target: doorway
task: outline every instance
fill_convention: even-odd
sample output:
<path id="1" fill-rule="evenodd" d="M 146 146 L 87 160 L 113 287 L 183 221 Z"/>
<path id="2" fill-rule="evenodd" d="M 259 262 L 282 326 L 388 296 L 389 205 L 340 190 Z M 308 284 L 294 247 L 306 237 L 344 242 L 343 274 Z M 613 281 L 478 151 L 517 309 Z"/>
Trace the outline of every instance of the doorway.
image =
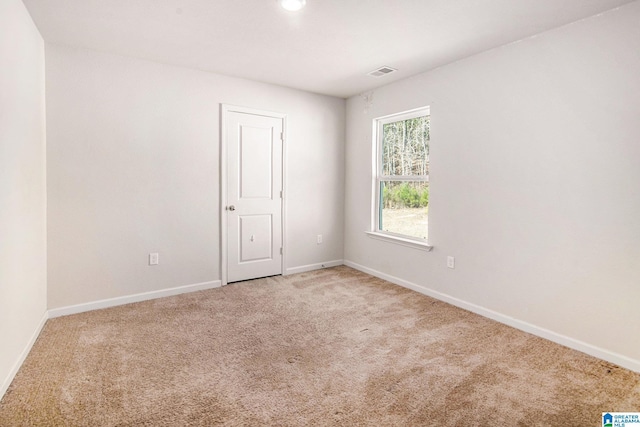
<path id="1" fill-rule="evenodd" d="M 221 156 L 221 252 L 223 284 L 262 277 L 283 274 L 283 207 L 283 159 L 285 118 L 282 114 L 246 108 L 222 105 Z"/>

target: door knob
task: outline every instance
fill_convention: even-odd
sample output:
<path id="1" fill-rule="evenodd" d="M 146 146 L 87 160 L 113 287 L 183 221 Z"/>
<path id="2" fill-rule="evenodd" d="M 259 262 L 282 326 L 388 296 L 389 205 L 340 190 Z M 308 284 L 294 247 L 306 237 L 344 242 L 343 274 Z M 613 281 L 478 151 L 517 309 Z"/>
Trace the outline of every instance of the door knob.
<path id="1" fill-rule="evenodd" d="M 228 210 L 232 211 L 236 211 L 234 210 L 236 209 L 234 205 L 230 205 L 228 208 Z"/>

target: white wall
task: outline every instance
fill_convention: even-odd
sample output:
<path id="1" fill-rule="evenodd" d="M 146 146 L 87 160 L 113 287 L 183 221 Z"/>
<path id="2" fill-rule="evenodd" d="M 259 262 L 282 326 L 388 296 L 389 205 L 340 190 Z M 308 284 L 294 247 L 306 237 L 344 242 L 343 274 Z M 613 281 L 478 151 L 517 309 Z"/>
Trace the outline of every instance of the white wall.
<path id="1" fill-rule="evenodd" d="M 45 165 L 44 42 L 21 1 L 17 0 L 3 0 L 0 4 L 0 398 L 4 393 L 45 320 L 46 308 L 46 198 Z"/>
<path id="2" fill-rule="evenodd" d="M 343 259 L 343 188 L 345 100 L 193 70 L 86 50 L 46 44 L 47 82 L 49 304 L 50 309 L 199 283 L 220 280 L 219 217 L 219 120 L 221 103 L 288 113 L 287 166 L 287 268 Z M 160 265 L 149 268 L 147 258 L 149 252 L 160 252 Z M 317 245 L 315 236 L 324 233 L 324 244 Z"/>
<path id="3" fill-rule="evenodd" d="M 361 97 L 352 97 L 347 103 L 345 259 L 356 265 L 449 300 L 640 371 L 640 122 L 640 1 L 620 8 L 513 44 L 507 45 L 376 90 L 368 112 Z M 368 238 L 363 231 L 370 229 L 371 185 L 371 124 L 374 117 L 430 105 L 432 118 L 430 225 L 429 236 L 434 252 L 424 252 Z M 446 255 L 456 256 L 456 269 L 446 269 Z"/>

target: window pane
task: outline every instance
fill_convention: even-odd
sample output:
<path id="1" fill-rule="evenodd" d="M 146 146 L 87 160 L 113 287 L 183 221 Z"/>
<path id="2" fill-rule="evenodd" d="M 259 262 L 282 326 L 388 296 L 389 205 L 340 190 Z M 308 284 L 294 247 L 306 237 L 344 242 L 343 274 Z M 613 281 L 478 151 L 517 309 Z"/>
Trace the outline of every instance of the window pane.
<path id="1" fill-rule="evenodd" d="M 382 174 L 394 176 L 401 175 L 428 175 L 429 140 L 430 134 L 430 116 L 422 116 L 414 118 L 390 123 L 383 125 L 382 156 Z"/>
<path id="2" fill-rule="evenodd" d="M 380 189 L 379 230 L 414 237 L 427 239 L 428 221 L 429 183 L 422 181 L 382 181 Z"/>

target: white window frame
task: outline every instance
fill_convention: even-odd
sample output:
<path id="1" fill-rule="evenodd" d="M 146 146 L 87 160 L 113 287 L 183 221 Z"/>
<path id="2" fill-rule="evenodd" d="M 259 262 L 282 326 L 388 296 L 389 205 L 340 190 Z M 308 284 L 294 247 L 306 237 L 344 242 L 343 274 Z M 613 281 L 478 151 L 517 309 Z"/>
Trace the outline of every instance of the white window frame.
<path id="1" fill-rule="evenodd" d="M 383 126 L 389 123 L 401 121 L 423 116 L 430 115 L 430 107 L 426 106 L 403 112 L 380 117 L 373 120 L 373 140 L 374 154 L 372 166 L 373 173 L 372 214 L 372 225 L 371 230 L 366 233 L 372 238 L 419 249 L 429 251 L 433 248 L 426 239 L 385 231 L 380 229 L 380 190 L 382 181 L 420 181 L 429 182 L 429 176 L 402 175 L 386 176 L 382 176 L 382 162 Z"/>

